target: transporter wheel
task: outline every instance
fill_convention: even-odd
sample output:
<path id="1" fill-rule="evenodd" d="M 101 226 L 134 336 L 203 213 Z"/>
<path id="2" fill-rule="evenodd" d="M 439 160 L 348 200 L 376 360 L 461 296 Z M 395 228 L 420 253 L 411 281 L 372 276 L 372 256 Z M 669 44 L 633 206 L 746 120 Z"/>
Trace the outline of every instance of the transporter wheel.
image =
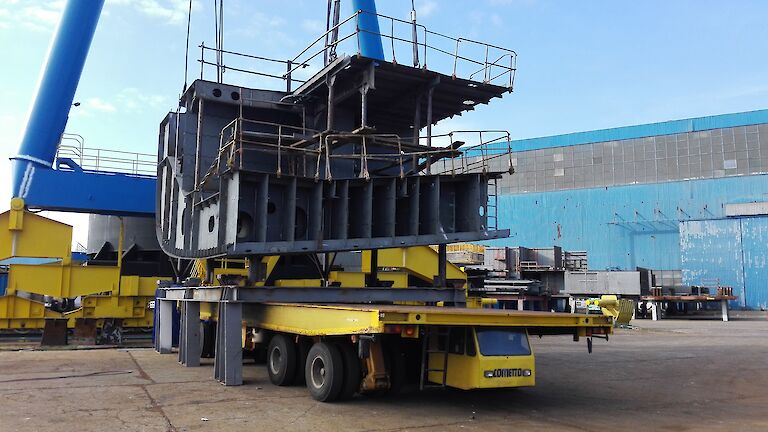
<path id="1" fill-rule="evenodd" d="M 313 345 L 311 340 L 304 337 L 300 337 L 296 345 L 297 349 L 297 357 L 293 385 L 306 385 L 305 370 L 305 366 L 309 351 Z"/>
<path id="2" fill-rule="evenodd" d="M 362 372 L 361 363 L 355 346 L 349 342 L 339 342 L 338 346 L 342 354 L 343 362 L 343 380 L 342 389 L 339 396 L 339 400 L 347 400 L 352 398 L 355 393 L 359 391 L 362 378 Z"/>
<path id="3" fill-rule="evenodd" d="M 292 384 L 295 376 L 295 372 L 297 357 L 297 352 L 296 347 L 293 342 L 287 335 L 281 334 L 276 334 L 270 341 L 267 351 L 267 368 L 270 380 L 274 384 L 280 386 L 286 386 Z"/>
<path id="4" fill-rule="evenodd" d="M 316 400 L 323 402 L 328 402 L 336 400 L 340 395 L 343 385 L 344 370 L 342 354 L 336 345 L 324 342 L 318 342 L 313 345 L 309 352 L 305 367 L 305 376 L 307 386 L 312 397 Z"/>

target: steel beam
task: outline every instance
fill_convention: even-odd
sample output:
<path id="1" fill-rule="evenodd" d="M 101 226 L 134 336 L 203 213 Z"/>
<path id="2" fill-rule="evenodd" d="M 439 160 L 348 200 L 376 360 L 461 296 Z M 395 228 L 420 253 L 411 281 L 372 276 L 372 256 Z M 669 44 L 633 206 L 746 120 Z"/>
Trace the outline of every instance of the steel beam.
<path id="1" fill-rule="evenodd" d="M 464 289 L 449 288 L 413 287 L 398 289 L 393 289 L 389 287 L 369 287 L 351 288 L 329 287 L 256 287 L 250 288 L 231 286 L 220 286 L 216 287 L 197 287 L 193 288 L 181 287 L 163 288 L 166 298 L 186 302 L 227 302 L 260 303 L 272 302 L 285 303 L 348 303 L 353 304 L 378 302 L 383 303 L 412 301 L 433 303 L 440 302 L 459 304 L 466 303 Z"/>
<path id="2" fill-rule="evenodd" d="M 242 385 L 242 304 L 233 302 L 220 302 L 219 307 L 214 368 L 214 378 L 221 383 L 227 386 L 231 386 Z"/>
<path id="3" fill-rule="evenodd" d="M 176 301 L 158 298 L 157 297 L 155 307 L 156 320 L 155 337 L 155 350 L 161 354 L 170 354 L 172 351 L 173 330 L 173 310 Z"/>
<path id="4" fill-rule="evenodd" d="M 179 344 L 179 362 L 183 365 L 189 367 L 195 367 L 200 365 L 200 360 L 202 348 L 201 344 L 200 323 L 200 303 L 196 302 L 182 302 L 181 330 Z"/>

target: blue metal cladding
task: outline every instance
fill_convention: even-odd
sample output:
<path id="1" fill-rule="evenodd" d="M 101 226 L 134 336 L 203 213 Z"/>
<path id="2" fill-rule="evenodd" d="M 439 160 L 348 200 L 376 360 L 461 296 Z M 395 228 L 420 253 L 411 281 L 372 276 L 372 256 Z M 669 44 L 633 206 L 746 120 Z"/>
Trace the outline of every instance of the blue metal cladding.
<path id="1" fill-rule="evenodd" d="M 511 229 L 510 238 L 488 242 L 495 245 L 536 247 L 561 246 L 567 250 L 584 250 L 588 252 L 589 266 L 593 269 L 633 269 L 638 266 L 656 269 L 681 269 L 679 222 L 689 220 L 724 219 L 724 204 L 729 203 L 763 201 L 768 193 L 768 175 L 754 175 L 724 178 L 571 190 L 499 196 L 498 227 Z"/>
<path id="2" fill-rule="evenodd" d="M 40 170 L 50 169 L 55 157 L 59 140 L 64 130 L 76 90 L 93 36 L 96 28 L 104 0 L 69 0 L 66 5 L 59 25 L 50 47 L 46 64 L 40 77 L 18 154 L 13 161 L 13 197 L 23 197 L 29 191 L 35 169 Z"/>
<path id="3" fill-rule="evenodd" d="M 737 303 L 741 307 L 764 310 L 768 309 L 768 226 L 768 217 L 747 217 L 700 221 L 688 221 L 680 223 L 680 247 L 683 283 L 691 285 L 712 285 L 715 281 L 726 286 L 733 286 L 735 294 L 739 296 Z"/>
<path id="4" fill-rule="evenodd" d="M 690 221 L 680 222 L 680 251 L 683 285 L 699 285 L 710 286 L 718 284 L 733 287 L 735 295 L 739 297 L 738 306 L 746 306 L 744 273 L 743 250 L 741 231 L 741 224 L 739 219 L 720 219 L 716 220 Z"/>
<path id="5" fill-rule="evenodd" d="M 768 218 L 763 217 L 741 219 L 741 237 L 743 257 L 744 283 L 745 289 L 744 302 L 747 307 L 755 309 L 768 310 Z"/>
<path id="6" fill-rule="evenodd" d="M 357 36 L 359 42 L 360 54 L 365 57 L 381 60 L 385 60 L 384 55 L 378 19 L 376 12 L 376 7 L 375 0 L 352 0 L 352 6 L 355 12 L 359 11 L 368 12 L 358 15 L 357 24 L 359 31 Z"/>
<path id="7" fill-rule="evenodd" d="M 551 136 L 517 140 L 512 141 L 512 147 L 514 151 L 522 151 L 603 142 L 615 141 L 681 133 L 702 131 L 714 129 L 768 123 L 768 110 L 758 110 L 747 112 L 735 113 L 639 125 Z"/>

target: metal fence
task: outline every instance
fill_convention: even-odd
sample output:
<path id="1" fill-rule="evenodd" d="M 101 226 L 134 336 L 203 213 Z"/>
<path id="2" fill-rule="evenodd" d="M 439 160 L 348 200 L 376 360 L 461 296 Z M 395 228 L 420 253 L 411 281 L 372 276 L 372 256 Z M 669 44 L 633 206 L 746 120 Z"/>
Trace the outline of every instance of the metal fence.
<path id="1" fill-rule="evenodd" d="M 157 155 L 85 147 L 85 143 L 82 136 L 75 134 L 63 134 L 57 153 L 57 165 L 60 170 L 76 170 L 80 168 L 85 171 L 119 173 L 149 176 L 155 176 L 157 171 Z M 74 162 L 78 167 L 69 165 L 66 160 Z"/>

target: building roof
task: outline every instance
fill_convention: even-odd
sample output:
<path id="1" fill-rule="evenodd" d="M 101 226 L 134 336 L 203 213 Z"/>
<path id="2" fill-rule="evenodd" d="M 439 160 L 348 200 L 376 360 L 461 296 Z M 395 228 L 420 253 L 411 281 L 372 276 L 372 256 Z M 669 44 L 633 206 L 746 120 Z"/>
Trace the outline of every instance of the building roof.
<path id="1" fill-rule="evenodd" d="M 752 125 L 768 123 L 768 109 L 718 115 L 661 122 L 582 132 L 518 140 L 512 142 L 513 151 L 522 151 L 612 141 L 632 139 L 663 135 L 702 131 L 721 128 Z"/>

